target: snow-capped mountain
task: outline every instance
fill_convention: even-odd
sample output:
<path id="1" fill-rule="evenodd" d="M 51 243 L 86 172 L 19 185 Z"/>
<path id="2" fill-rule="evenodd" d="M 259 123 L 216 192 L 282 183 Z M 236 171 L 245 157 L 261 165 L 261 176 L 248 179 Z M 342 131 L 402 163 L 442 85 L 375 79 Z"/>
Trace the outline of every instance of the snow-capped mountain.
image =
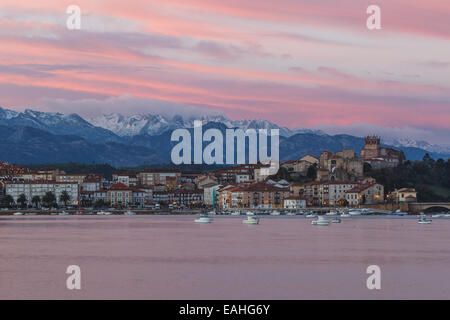
<path id="1" fill-rule="evenodd" d="M 23 112 L 4 109 L 0 107 L 0 125 L 11 127 L 13 126 L 30 127 L 46 131 L 58 135 L 67 135 L 78 136 L 92 142 L 126 142 L 128 138 L 143 135 L 157 136 L 172 130 L 180 128 L 193 128 L 195 120 L 201 120 L 203 124 L 212 122 L 222 124 L 228 128 L 253 129 L 280 129 L 280 135 L 288 138 L 298 134 L 311 134 L 324 137 L 328 135 L 322 131 L 303 128 L 290 129 L 285 127 L 281 127 L 267 120 L 231 120 L 223 115 L 192 117 L 184 118 L 178 115 L 171 118 L 162 115 L 146 114 L 140 114 L 125 116 L 116 113 L 101 116 L 86 120 L 75 113 L 68 114 L 44 112 L 28 109 Z M 442 154 L 450 154 L 450 147 L 431 144 L 427 142 L 412 139 L 383 136 L 381 140 L 384 144 L 400 148 L 405 147 L 421 149 L 430 152 Z"/>
<path id="2" fill-rule="evenodd" d="M 28 109 L 23 112 L 19 112 L 11 110 L 4 109 L 0 107 L 0 125 L 13 126 L 25 126 L 40 129 L 54 134 L 65 135 L 77 135 L 91 141 L 117 141 L 119 138 L 112 132 L 95 126 L 86 121 L 77 114 L 69 114 L 53 113 L 36 111 Z"/>
<path id="3" fill-rule="evenodd" d="M 412 147 L 426 150 L 431 152 L 442 153 L 450 153 L 450 147 L 446 146 L 437 145 L 431 144 L 425 141 L 420 140 L 416 140 L 408 138 L 394 138 L 386 137 L 382 139 L 383 143 L 391 145 L 395 147 Z"/>
<path id="4" fill-rule="evenodd" d="M 180 116 L 175 116 L 171 119 L 161 115 L 155 115 L 149 114 L 145 115 L 139 114 L 137 115 L 125 116 L 116 113 L 112 114 L 104 115 L 87 120 L 93 125 L 109 130 L 122 137 L 129 137 L 142 134 L 155 135 L 161 134 L 167 131 L 182 128 L 193 128 L 195 120 L 200 120 L 204 124 L 210 122 L 214 122 L 223 124 L 229 128 L 239 128 L 244 130 L 251 129 L 279 129 L 281 136 L 289 137 L 297 133 L 306 133 L 325 134 L 319 130 L 311 130 L 303 128 L 299 128 L 292 130 L 285 127 L 281 127 L 266 120 L 231 120 L 222 115 L 212 116 L 191 117 L 186 119 Z"/>

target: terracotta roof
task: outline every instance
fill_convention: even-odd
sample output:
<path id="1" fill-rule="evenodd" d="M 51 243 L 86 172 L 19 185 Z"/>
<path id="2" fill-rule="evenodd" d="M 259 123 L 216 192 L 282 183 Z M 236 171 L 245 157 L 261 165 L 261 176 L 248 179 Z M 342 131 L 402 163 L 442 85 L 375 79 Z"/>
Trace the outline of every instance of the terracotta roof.
<path id="1" fill-rule="evenodd" d="M 130 191 L 133 189 L 129 187 L 124 184 L 119 182 L 120 183 L 117 183 L 111 186 L 108 190 L 111 191 L 121 190 Z"/>

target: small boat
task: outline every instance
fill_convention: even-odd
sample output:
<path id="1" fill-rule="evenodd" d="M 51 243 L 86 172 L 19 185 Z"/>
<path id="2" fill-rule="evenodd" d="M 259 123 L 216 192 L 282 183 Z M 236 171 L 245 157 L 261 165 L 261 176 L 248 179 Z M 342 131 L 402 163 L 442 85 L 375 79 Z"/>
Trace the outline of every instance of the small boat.
<path id="1" fill-rule="evenodd" d="M 201 214 L 199 218 L 195 220 L 195 223 L 211 223 L 212 221 L 212 219 L 206 214 Z"/>
<path id="2" fill-rule="evenodd" d="M 439 218 L 443 216 L 440 214 L 433 214 L 432 217 L 435 218 Z"/>
<path id="3" fill-rule="evenodd" d="M 70 214 L 65 211 L 61 211 L 63 212 L 58 213 L 58 215 L 68 215 Z"/>
<path id="4" fill-rule="evenodd" d="M 136 215 L 136 213 L 129 210 L 125 212 L 124 211 L 124 215 Z"/>
<path id="5" fill-rule="evenodd" d="M 334 218 L 332 221 L 332 223 L 341 223 L 341 219 L 339 218 Z"/>
<path id="6" fill-rule="evenodd" d="M 328 226 L 330 222 L 328 219 L 322 216 L 319 216 L 317 220 L 314 220 L 310 223 L 313 225 L 324 226 Z"/>
<path id="7" fill-rule="evenodd" d="M 279 216 L 280 214 L 281 213 L 277 210 L 273 210 L 270 214 L 270 215 L 275 216 Z"/>
<path id="8" fill-rule="evenodd" d="M 407 212 L 403 212 L 399 209 L 397 210 L 392 214 L 401 216 L 408 215 L 408 214 Z"/>
<path id="9" fill-rule="evenodd" d="M 449 212 L 445 214 L 444 213 L 444 217 L 450 217 L 450 212 Z"/>
<path id="10" fill-rule="evenodd" d="M 23 215 L 25 214 L 22 212 L 14 212 L 16 213 L 12 214 L 16 216 Z"/>
<path id="11" fill-rule="evenodd" d="M 327 213 L 325 214 L 328 216 L 336 216 L 337 214 L 338 213 L 334 210 L 331 210 Z"/>
<path id="12" fill-rule="evenodd" d="M 308 214 L 304 217 L 309 218 L 317 218 L 317 214 L 313 213 L 309 213 L 311 214 Z"/>
<path id="13" fill-rule="evenodd" d="M 295 212 L 291 211 L 290 211 L 285 214 L 288 216 L 295 216 Z"/>
<path id="14" fill-rule="evenodd" d="M 361 215 L 361 210 L 355 209 L 353 209 L 349 211 L 348 214 L 352 216 L 356 216 Z"/>
<path id="15" fill-rule="evenodd" d="M 254 216 L 255 214 L 255 213 L 251 211 L 247 211 L 246 214 L 248 216 Z"/>
<path id="16" fill-rule="evenodd" d="M 342 218 L 348 218 L 352 216 L 350 214 L 346 212 L 342 212 L 340 216 Z"/>
<path id="17" fill-rule="evenodd" d="M 111 214 L 111 213 L 103 211 L 99 211 L 98 213 L 97 211 L 97 215 L 106 215 Z"/>
<path id="18" fill-rule="evenodd" d="M 248 216 L 247 218 L 243 220 L 243 224 L 248 224 L 255 225 L 259 224 L 259 218 L 255 216 Z"/>
<path id="19" fill-rule="evenodd" d="M 216 211 L 212 210 L 213 211 L 209 211 L 208 214 L 209 215 L 216 215 L 217 214 Z"/>
<path id="20" fill-rule="evenodd" d="M 240 215 L 240 211 L 234 211 L 230 214 L 236 216 Z"/>
<path id="21" fill-rule="evenodd" d="M 428 219 L 422 216 L 418 221 L 419 224 L 431 224 L 431 221 L 433 220 L 429 219 Z"/>

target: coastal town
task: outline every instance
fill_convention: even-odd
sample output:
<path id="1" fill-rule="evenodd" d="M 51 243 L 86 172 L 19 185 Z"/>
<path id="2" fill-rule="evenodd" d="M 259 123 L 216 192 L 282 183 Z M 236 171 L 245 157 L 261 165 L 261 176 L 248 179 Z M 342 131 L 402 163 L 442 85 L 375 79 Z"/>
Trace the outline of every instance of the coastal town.
<path id="1" fill-rule="evenodd" d="M 0 163 L 0 202 L 3 208 L 103 208 L 168 209 L 213 208 L 219 210 L 248 209 L 285 209 L 296 210 L 312 207 L 355 207 L 391 203 L 417 202 L 417 192 L 412 188 L 403 188 L 387 193 L 384 187 L 373 178 L 364 176 L 364 166 L 368 164 L 375 168 L 394 168 L 405 160 L 403 153 L 396 149 L 380 147 L 380 137 L 370 136 L 365 138 L 365 145 L 358 158 L 356 151 L 352 149 L 344 149 L 337 152 L 323 151 L 318 158 L 308 153 L 299 159 L 287 161 L 280 164 L 280 169 L 288 174 L 292 181 L 269 176 L 266 164 L 247 164 L 206 172 L 175 169 L 153 168 L 140 171 L 130 171 L 113 173 L 111 178 L 107 180 L 103 175 L 89 172 L 67 173 L 57 168 L 45 168 L 38 170 L 31 170 L 17 165 L 5 163 Z"/>

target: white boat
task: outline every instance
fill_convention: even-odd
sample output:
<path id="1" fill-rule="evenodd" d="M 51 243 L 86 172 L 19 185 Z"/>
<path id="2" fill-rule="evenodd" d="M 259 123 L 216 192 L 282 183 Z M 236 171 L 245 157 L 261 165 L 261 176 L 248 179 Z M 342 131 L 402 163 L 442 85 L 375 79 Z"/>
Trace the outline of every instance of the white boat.
<path id="1" fill-rule="evenodd" d="M 211 223 L 212 221 L 212 219 L 206 214 L 201 214 L 199 218 L 195 220 L 195 223 Z"/>
<path id="2" fill-rule="evenodd" d="M 440 214 L 433 214 L 432 217 L 435 218 L 439 218 L 443 216 Z"/>
<path id="3" fill-rule="evenodd" d="M 14 212 L 16 213 L 12 214 L 16 216 L 23 215 L 25 214 L 22 212 Z"/>
<path id="4" fill-rule="evenodd" d="M 361 210 L 357 209 L 354 209 L 350 210 L 348 214 L 352 216 L 356 216 L 361 215 Z"/>
<path id="5" fill-rule="evenodd" d="M 124 215 L 136 215 L 136 213 L 129 210 L 125 212 Z"/>
<path id="6" fill-rule="evenodd" d="M 327 218 L 323 216 L 319 216 L 317 220 L 314 220 L 310 223 L 313 225 L 324 226 L 328 226 L 330 222 Z"/>
<path id="7" fill-rule="evenodd" d="M 255 215 L 254 212 L 250 211 L 247 211 L 246 214 L 248 216 L 254 216 Z"/>
<path id="8" fill-rule="evenodd" d="M 281 213 L 277 210 L 272 210 L 274 211 L 271 211 L 270 215 L 275 216 L 281 215 L 279 214 Z"/>
<path id="9" fill-rule="evenodd" d="M 450 217 L 450 213 L 446 213 L 445 215 L 444 213 L 444 217 Z"/>
<path id="10" fill-rule="evenodd" d="M 342 218 L 348 218 L 352 216 L 348 213 L 344 212 L 339 216 Z"/>
<path id="11" fill-rule="evenodd" d="M 308 214 L 304 217 L 309 218 L 317 218 L 317 214 L 311 213 L 309 214 Z"/>
<path id="12" fill-rule="evenodd" d="M 234 211 L 230 214 L 236 216 L 240 215 L 240 211 Z"/>
<path id="13" fill-rule="evenodd" d="M 98 213 L 97 211 L 97 215 L 106 215 L 111 214 L 111 213 L 103 211 L 99 211 Z"/>
<path id="14" fill-rule="evenodd" d="M 334 218 L 332 221 L 332 223 L 341 223 L 341 219 L 339 218 Z"/>
<path id="15" fill-rule="evenodd" d="M 209 215 L 216 215 L 216 211 L 212 210 L 213 211 L 209 211 L 208 214 Z"/>
<path id="16" fill-rule="evenodd" d="M 255 216 L 248 216 L 247 218 L 243 220 L 243 224 L 248 224 L 255 225 L 259 224 L 259 218 Z"/>
<path id="17" fill-rule="evenodd" d="M 419 224 L 431 224 L 431 219 L 428 219 L 424 217 L 421 217 L 418 221 Z"/>
<path id="18" fill-rule="evenodd" d="M 69 214 L 65 211 L 61 211 L 63 212 L 58 213 L 58 215 L 67 215 Z"/>
<path id="19" fill-rule="evenodd" d="M 331 210 L 325 214 L 328 216 L 336 216 L 337 214 L 338 213 L 334 210 Z"/>
<path id="20" fill-rule="evenodd" d="M 290 211 L 285 214 L 288 216 L 295 216 L 295 212 L 291 211 Z"/>

